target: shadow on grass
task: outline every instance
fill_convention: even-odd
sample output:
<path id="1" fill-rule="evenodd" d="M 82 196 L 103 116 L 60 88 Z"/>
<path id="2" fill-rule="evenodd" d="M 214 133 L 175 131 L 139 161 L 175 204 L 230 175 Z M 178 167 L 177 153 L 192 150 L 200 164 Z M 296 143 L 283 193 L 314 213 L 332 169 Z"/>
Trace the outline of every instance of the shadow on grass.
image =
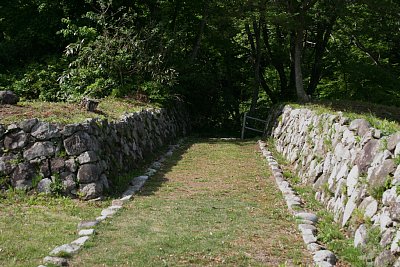
<path id="1" fill-rule="evenodd" d="M 172 156 L 166 158 L 162 166 L 155 175 L 150 177 L 147 181 L 143 187 L 137 194 L 139 196 L 148 196 L 153 195 L 161 188 L 163 184 L 170 180 L 164 176 L 171 171 L 173 167 L 177 165 L 177 164 L 183 157 L 183 156 L 192 145 L 196 143 L 193 139 L 189 138 L 184 141 L 182 145 L 173 152 Z M 166 153 L 164 152 L 157 158 L 154 160 L 158 160 Z"/>

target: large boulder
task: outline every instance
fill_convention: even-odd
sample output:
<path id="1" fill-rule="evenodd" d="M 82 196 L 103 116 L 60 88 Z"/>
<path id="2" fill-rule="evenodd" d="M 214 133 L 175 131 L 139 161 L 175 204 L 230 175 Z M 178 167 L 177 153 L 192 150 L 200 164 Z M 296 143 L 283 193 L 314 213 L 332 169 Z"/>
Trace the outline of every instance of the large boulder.
<path id="1" fill-rule="evenodd" d="M 7 155 L 0 157 L 0 175 L 8 175 L 12 173 L 15 168 L 17 163 L 18 163 L 18 156 L 16 155 Z"/>
<path id="2" fill-rule="evenodd" d="M 47 142 L 38 142 L 36 143 L 31 147 L 25 151 L 24 151 L 23 155 L 25 159 L 30 160 L 41 157 L 46 157 L 53 156 L 55 152 L 55 148 L 52 142 L 51 142 L 45 141 Z"/>
<path id="3" fill-rule="evenodd" d="M 368 131 L 371 126 L 369 122 L 364 119 L 356 119 L 352 121 L 349 126 L 349 130 L 354 131 L 360 136 L 362 136 Z"/>
<path id="4" fill-rule="evenodd" d="M 361 151 L 357 156 L 355 160 L 355 164 L 357 164 L 359 168 L 360 173 L 366 172 L 368 168 L 368 167 L 372 162 L 375 156 L 379 151 L 381 145 L 379 141 L 374 139 L 373 139 L 369 141 L 365 144 L 365 145 Z"/>
<path id="5" fill-rule="evenodd" d="M 368 178 L 369 184 L 372 188 L 382 186 L 386 182 L 388 175 L 392 173 L 396 170 L 396 166 L 394 160 L 392 159 L 386 159 L 383 163 L 375 167 L 373 167 L 369 168 L 368 173 Z"/>
<path id="6" fill-rule="evenodd" d="M 79 167 L 77 178 L 78 176 L 78 181 L 81 183 L 89 183 L 100 180 L 99 179 L 101 174 L 101 171 L 97 164 L 86 164 Z"/>
<path id="7" fill-rule="evenodd" d="M 101 195 L 103 191 L 103 186 L 101 182 L 95 182 L 97 183 L 81 184 L 80 185 L 80 192 L 83 198 L 83 199 L 87 200 L 96 198 L 97 197 L 101 196 Z"/>
<path id="8" fill-rule="evenodd" d="M 7 104 L 14 105 L 18 103 L 19 99 L 19 97 L 12 91 L 7 90 L 5 91 L 0 91 L 0 104 Z"/>
<path id="9" fill-rule="evenodd" d="M 95 151 L 99 149 L 99 147 L 98 143 L 96 139 L 91 137 L 88 133 L 84 132 L 79 132 L 64 140 L 64 146 L 68 155 L 79 155 L 84 152 L 90 150 Z"/>
<path id="10" fill-rule="evenodd" d="M 29 189 L 32 185 L 32 180 L 36 173 L 35 167 L 29 163 L 24 162 L 26 163 L 19 163 L 16 168 L 12 175 L 12 180 L 11 178 L 12 186 L 18 189 Z"/>
<path id="11" fill-rule="evenodd" d="M 31 135 L 37 139 L 40 140 L 48 140 L 52 138 L 56 138 L 61 136 L 61 134 L 59 130 L 56 125 L 46 122 L 40 122 L 36 124 L 31 131 Z"/>
<path id="12" fill-rule="evenodd" d="M 18 132 L 6 135 L 5 139 L 4 140 L 4 146 L 7 150 L 11 150 L 18 149 L 22 148 L 26 146 L 28 142 L 28 136 L 24 131 L 20 131 Z"/>

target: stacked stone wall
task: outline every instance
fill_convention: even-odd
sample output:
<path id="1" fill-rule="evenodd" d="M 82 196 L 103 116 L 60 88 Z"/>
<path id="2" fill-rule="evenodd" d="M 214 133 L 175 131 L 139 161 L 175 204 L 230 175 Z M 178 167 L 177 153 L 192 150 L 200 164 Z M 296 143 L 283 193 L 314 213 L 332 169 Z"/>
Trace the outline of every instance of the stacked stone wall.
<path id="1" fill-rule="evenodd" d="M 182 108 L 175 108 L 169 109 L 150 109 L 124 115 L 119 121 L 109 122 L 107 120 L 89 119 L 82 123 L 64 125 L 39 121 L 38 119 L 31 119 L 8 125 L 0 125 L 0 190 L 5 190 L 9 187 L 28 190 L 34 189 L 41 192 L 57 191 L 67 195 L 91 199 L 102 195 L 104 191 L 110 188 L 114 178 L 137 167 L 143 159 L 180 136 L 186 135 L 189 128 L 188 118 Z"/>
<path id="2" fill-rule="evenodd" d="M 366 120 L 362 119 L 351 120 L 340 114 L 318 114 L 314 111 L 304 108 L 293 108 L 288 105 L 274 111 L 271 116 L 277 118 L 270 132 L 275 141 L 276 149 L 285 156 L 298 173 L 303 183 L 313 186 L 316 191 L 315 198 L 321 202 L 334 214 L 335 220 L 348 230 L 355 237 L 354 246 L 362 246 L 366 243 L 370 228 L 377 227 L 381 233 L 380 244 L 380 251 L 375 257 L 375 266 L 393 265 L 400 266 L 400 249 L 399 245 L 400 231 L 400 133 L 385 136 L 380 130 L 372 128 Z M 273 114 L 280 114 L 279 118 Z"/>

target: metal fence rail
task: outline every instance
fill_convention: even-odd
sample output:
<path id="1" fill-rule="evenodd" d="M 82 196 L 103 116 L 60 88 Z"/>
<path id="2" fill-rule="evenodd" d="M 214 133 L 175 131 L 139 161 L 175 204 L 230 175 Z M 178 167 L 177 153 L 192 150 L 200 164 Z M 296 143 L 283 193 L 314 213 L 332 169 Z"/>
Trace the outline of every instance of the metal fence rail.
<path id="1" fill-rule="evenodd" d="M 265 128 L 265 126 L 263 130 L 261 130 L 246 126 L 246 122 L 250 119 L 251 120 L 253 120 L 265 123 L 266 125 L 267 121 L 265 120 L 263 120 L 258 118 L 252 117 L 247 115 L 247 112 L 245 112 L 244 115 L 243 124 L 242 126 L 241 139 L 244 139 L 245 130 L 247 129 L 253 131 L 258 132 L 264 134 Z"/>

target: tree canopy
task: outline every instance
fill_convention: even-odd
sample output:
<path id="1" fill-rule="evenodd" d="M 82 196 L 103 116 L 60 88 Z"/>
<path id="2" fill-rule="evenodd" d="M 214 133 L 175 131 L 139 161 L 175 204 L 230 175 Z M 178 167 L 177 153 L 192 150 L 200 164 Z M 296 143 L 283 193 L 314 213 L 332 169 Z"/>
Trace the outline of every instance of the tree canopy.
<path id="1" fill-rule="evenodd" d="M 190 104 L 196 120 L 202 126 L 234 125 L 240 121 L 240 114 L 244 111 L 256 112 L 274 103 L 285 101 L 317 99 L 351 99 L 395 105 L 400 105 L 399 77 L 400 73 L 400 37 L 399 24 L 400 4 L 393 0 L 304 0 L 247 0 L 243 1 L 201 0 L 149 0 L 143 1 L 113 0 L 19 0 L 0 3 L 0 89 L 12 89 L 26 99 L 39 99 L 47 101 L 75 101 L 83 96 L 103 97 L 109 95 L 139 97 L 143 95 L 153 101 L 164 99 L 179 98 Z"/>

